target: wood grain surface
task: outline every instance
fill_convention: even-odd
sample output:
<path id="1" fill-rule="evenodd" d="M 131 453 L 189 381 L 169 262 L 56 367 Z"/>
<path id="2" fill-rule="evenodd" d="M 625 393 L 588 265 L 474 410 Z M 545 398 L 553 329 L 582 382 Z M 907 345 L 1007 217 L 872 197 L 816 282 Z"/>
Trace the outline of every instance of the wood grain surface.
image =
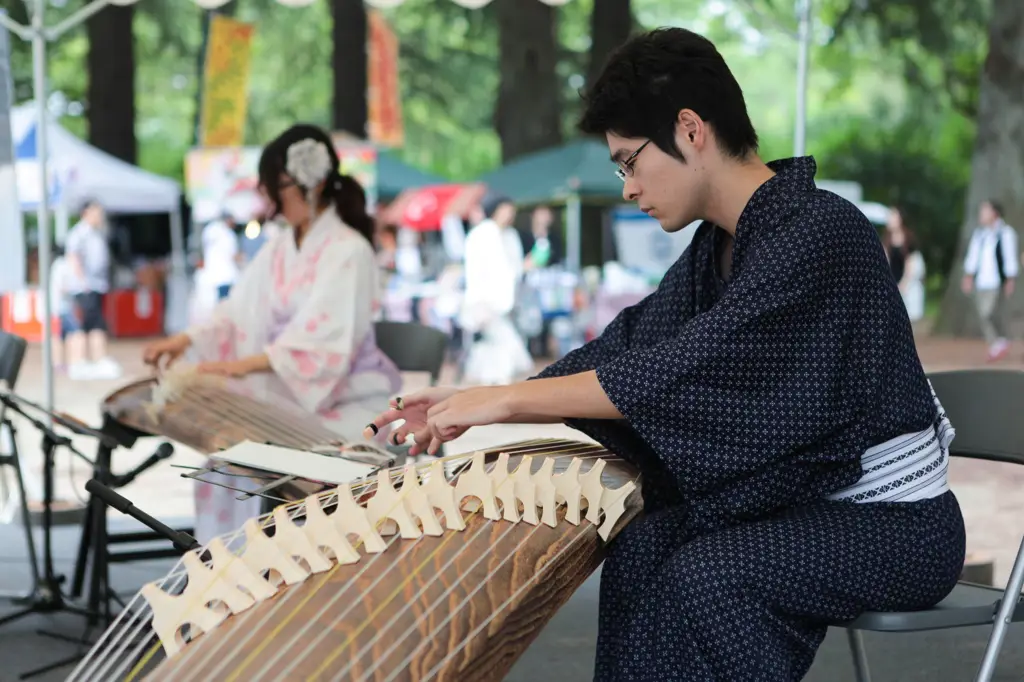
<path id="1" fill-rule="evenodd" d="M 103 408 L 105 414 L 124 426 L 148 434 L 167 438 L 214 457 L 218 451 L 246 441 L 269 443 L 295 449 L 307 449 L 339 441 L 339 435 L 323 426 L 317 417 L 287 405 L 272 405 L 213 384 L 199 384 L 189 387 L 180 398 L 166 405 L 154 421 L 145 405 L 151 402 L 156 382 L 154 378 L 131 383 L 104 399 Z M 322 489 L 323 485 L 306 481 L 294 481 L 273 491 L 272 495 L 288 500 L 297 500 Z M 372 452 L 353 452 L 345 455 L 350 458 L 377 466 L 388 465 L 383 458 Z M 265 475 L 242 467 L 218 463 L 220 469 L 258 478 Z"/>
<path id="2" fill-rule="evenodd" d="M 578 527 L 566 522 L 561 504 L 556 527 L 486 520 L 481 513 L 464 513 L 467 529 L 409 541 L 392 536 L 386 551 L 308 578 L 241 614 L 232 616 L 212 632 L 200 635 L 175 657 L 158 663 L 145 680 L 149 681 L 215 680 L 219 682 L 269 680 L 361 680 L 410 682 L 424 680 L 470 682 L 500 680 L 551 617 L 603 560 L 605 543 L 598 537 L 596 527 L 583 519 Z M 602 476 L 605 487 L 617 488 L 632 480 L 637 485 L 612 536 L 641 510 L 640 489 L 635 470 L 595 444 L 553 440 L 500 449 L 511 454 L 512 470 L 525 451 L 534 456 L 533 471 L 539 469 L 542 455 L 557 457 L 555 471 L 565 470 L 573 457 L 581 457 L 583 474 L 600 458 L 607 459 Z"/>

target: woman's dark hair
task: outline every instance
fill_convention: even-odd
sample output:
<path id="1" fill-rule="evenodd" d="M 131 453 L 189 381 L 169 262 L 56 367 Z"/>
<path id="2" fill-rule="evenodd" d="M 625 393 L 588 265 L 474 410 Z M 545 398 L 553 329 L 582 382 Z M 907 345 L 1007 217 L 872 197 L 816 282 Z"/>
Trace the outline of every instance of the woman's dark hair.
<path id="1" fill-rule="evenodd" d="M 603 135 L 609 132 L 628 138 L 647 138 L 669 155 L 685 161 L 675 141 L 676 124 L 680 110 L 691 109 L 712 128 L 722 152 L 739 160 L 758 149 L 758 138 L 747 111 L 741 88 L 713 43 L 702 36 L 682 28 L 662 28 L 633 37 L 611 55 L 599 77 L 583 94 L 584 110 L 579 123 L 580 130 L 587 135 Z"/>
<path id="2" fill-rule="evenodd" d="M 890 210 L 895 212 L 899 216 L 900 222 L 900 226 L 904 236 L 904 245 L 902 250 L 908 255 L 916 251 L 918 248 L 916 236 L 913 230 L 908 225 L 907 213 L 904 207 L 898 205 L 890 206 Z M 882 239 L 886 252 L 890 252 L 892 248 L 892 238 L 889 230 L 885 229 Z"/>
<path id="3" fill-rule="evenodd" d="M 274 205 L 274 214 L 281 213 L 280 188 L 280 176 L 287 173 L 286 167 L 288 150 L 291 145 L 305 139 L 310 139 L 324 144 L 328 151 L 333 168 L 338 169 L 340 162 L 334 145 L 328 134 L 316 125 L 298 124 L 288 129 L 265 147 L 259 161 L 259 182 Z M 357 180 L 336 170 L 325 182 L 321 198 L 321 206 L 333 202 L 341 220 L 357 231 L 373 244 L 375 221 L 366 211 L 366 192 Z M 300 185 L 305 191 L 311 189 Z"/>

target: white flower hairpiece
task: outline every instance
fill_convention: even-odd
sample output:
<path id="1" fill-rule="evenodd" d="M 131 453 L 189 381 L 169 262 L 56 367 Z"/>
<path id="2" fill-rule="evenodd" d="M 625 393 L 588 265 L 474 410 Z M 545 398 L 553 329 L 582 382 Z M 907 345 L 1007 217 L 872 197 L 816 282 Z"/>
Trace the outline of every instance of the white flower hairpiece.
<path id="1" fill-rule="evenodd" d="M 286 171 L 298 184 L 311 191 L 321 182 L 326 179 L 333 169 L 331 159 L 327 148 L 323 143 L 309 138 L 291 144 L 287 150 Z"/>

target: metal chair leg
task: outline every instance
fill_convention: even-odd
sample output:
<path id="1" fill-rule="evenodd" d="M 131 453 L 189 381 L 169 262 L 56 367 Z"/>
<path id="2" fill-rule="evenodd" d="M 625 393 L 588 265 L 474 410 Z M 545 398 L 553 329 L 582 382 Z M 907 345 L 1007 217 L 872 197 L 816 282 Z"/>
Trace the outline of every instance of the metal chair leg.
<path id="1" fill-rule="evenodd" d="M 993 630 L 990 636 L 978 674 L 976 678 L 977 682 L 990 682 L 994 674 L 997 660 L 1003 644 L 1007 628 L 1021 599 L 1021 593 L 1024 588 L 1024 539 L 1021 544 L 996 616 L 994 620 Z"/>
<path id="2" fill-rule="evenodd" d="M 870 682 L 870 674 L 866 652 L 861 631 L 848 628 L 846 630 L 853 660 L 855 675 L 857 682 Z"/>

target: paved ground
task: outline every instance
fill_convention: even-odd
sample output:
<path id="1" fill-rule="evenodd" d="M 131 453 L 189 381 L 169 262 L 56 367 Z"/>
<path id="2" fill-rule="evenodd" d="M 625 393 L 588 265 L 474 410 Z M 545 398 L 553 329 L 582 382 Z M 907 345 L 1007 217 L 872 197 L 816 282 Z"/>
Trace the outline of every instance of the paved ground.
<path id="1" fill-rule="evenodd" d="M 969 552 L 995 559 L 996 582 L 1004 583 L 1024 529 L 1024 470 L 1006 465 L 953 462 L 952 482 L 967 519 Z M 560 679 L 566 682 L 590 679 L 597 594 L 593 579 L 560 612 L 508 678 L 516 681 Z M 944 633 L 868 639 L 869 646 L 878 651 L 878 680 L 971 680 L 986 631 L 978 631 L 967 635 Z M 192 514 L 192 489 L 173 464 L 194 465 L 203 461 L 199 454 L 177 445 L 175 455 L 120 491 L 146 511 L 166 521 L 186 521 Z M 51 620 L 63 632 L 72 633 L 79 627 L 75 616 L 33 617 L 0 627 L 0 682 L 15 678 L 13 673 L 73 652 L 74 646 L 39 637 L 34 630 Z M 102 397 L 145 371 L 139 359 L 141 343 L 121 342 L 112 351 L 125 367 L 126 377 L 118 381 L 72 382 L 61 376 L 56 385 L 57 407 L 88 422 L 98 423 Z M 0 507 L 0 590 L 16 590 L 28 583 L 22 531 Z M 920 354 L 927 370 L 973 367 L 983 363 L 984 349 L 978 342 L 924 339 L 919 342 Z M 473 430 L 450 446 L 451 453 L 544 435 L 580 437 L 562 426 L 503 425 Z M 852 679 L 842 637 L 831 635 L 809 679 L 818 682 Z M 57 496 L 71 504 L 83 498 L 88 466 L 64 452 L 58 457 Z M 30 473 L 30 499 L 40 499 L 41 493 L 38 435 L 30 425 L 19 420 L 18 442 Z M 166 563 L 119 566 L 115 584 L 126 593 L 133 593 L 141 583 L 157 578 L 170 567 Z M 43 400 L 40 351 L 31 348 L 17 390 L 29 399 Z M 77 539 L 76 527 L 59 528 L 55 545 L 61 571 L 69 571 Z M 1008 644 L 1015 646 L 999 680 L 1021 680 L 1024 667 L 1024 641 L 1018 632 Z M 160 441 L 141 441 L 131 452 L 119 452 L 114 462 L 118 471 L 125 471 L 149 455 Z M 1019 347 L 999 366 L 1024 368 L 1024 348 Z M 59 680 L 70 671 L 66 668 L 39 680 Z M 94 447 L 87 441 L 75 441 L 89 455 Z M 0 470 L 0 495 L 7 495 L 3 485 L 6 472 Z M 127 519 L 112 511 L 111 519 L 123 524 Z M 948 664 L 946 656 L 955 649 L 959 654 Z M 423 379 L 412 377 L 409 382 L 413 388 Z"/>

